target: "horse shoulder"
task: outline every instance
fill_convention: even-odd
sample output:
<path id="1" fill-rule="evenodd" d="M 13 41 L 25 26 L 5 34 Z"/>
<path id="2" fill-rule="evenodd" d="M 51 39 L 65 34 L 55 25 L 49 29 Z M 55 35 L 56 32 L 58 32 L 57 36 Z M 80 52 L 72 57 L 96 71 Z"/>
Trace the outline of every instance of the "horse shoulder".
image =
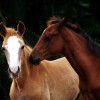
<path id="1" fill-rule="evenodd" d="M 77 95 L 79 92 L 79 86 L 78 88 L 79 83 L 79 79 L 77 74 L 73 69 L 69 63 L 66 58 L 62 57 L 64 58 L 62 58 L 55 60 L 52 61 L 44 60 L 42 62 L 45 68 L 47 75 L 48 79 L 48 83 L 51 91 L 54 91 L 52 92 L 57 93 L 61 96 L 66 97 L 66 96 L 63 95 L 67 95 L 67 99 L 68 98 L 77 96 Z M 65 91 L 65 94 L 62 92 Z M 69 91 L 66 91 L 67 90 Z"/>

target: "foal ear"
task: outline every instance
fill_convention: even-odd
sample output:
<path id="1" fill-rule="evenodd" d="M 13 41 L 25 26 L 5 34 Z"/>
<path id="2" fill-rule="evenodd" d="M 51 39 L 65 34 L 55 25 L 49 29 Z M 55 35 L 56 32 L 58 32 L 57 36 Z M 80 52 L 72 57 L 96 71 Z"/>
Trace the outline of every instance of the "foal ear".
<path id="1" fill-rule="evenodd" d="M 0 26 L 0 35 L 4 38 L 6 35 L 6 29 L 3 23 L 1 21 Z"/>
<path id="2" fill-rule="evenodd" d="M 20 20 L 17 26 L 17 30 L 20 35 L 23 36 L 23 35 L 25 31 L 25 26 L 23 22 L 21 21 Z"/>

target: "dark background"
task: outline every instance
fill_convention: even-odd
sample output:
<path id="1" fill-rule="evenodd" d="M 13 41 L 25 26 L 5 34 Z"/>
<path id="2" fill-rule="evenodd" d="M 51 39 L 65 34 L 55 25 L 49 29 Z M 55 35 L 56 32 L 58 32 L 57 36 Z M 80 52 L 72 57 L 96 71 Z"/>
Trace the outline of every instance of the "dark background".
<path id="1" fill-rule="evenodd" d="M 19 21 L 23 21 L 26 27 L 26 32 L 24 36 L 25 41 L 27 41 L 26 43 L 33 47 L 39 38 L 39 37 L 46 26 L 46 22 L 51 16 L 55 16 L 60 18 L 64 17 L 68 17 L 70 20 L 72 22 L 81 26 L 94 40 L 95 41 L 99 43 L 100 41 L 100 5 L 99 0 L 0 0 L 0 22 L 3 22 L 6 26 L 10 27 L 11 26 L 15 28 L 16 28 L 17 25 Z M 9 77 L 7 70 L 8 65 L 7 64 L 4 54 L 1 49 L 2 39 L 0 36 L 0 100 L 9 100 L 9 92 L 11 81 L 11 80 Z"/>

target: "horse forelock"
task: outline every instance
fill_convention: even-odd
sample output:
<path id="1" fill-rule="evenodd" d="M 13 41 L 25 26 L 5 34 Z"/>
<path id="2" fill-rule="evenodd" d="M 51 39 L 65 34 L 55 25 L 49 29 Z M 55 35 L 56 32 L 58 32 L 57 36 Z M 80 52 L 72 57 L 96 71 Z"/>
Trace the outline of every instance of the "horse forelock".
<path id="1" fill-rule="evenodd" d="M 10 36 L 15 36 L 21 39 L 21 37 L 14 28 L 8 28 L 7 26 L 6 31 L 6 36 L 4 38 L 4 44 L 5 44 Z"/>
<path id="2" fill-rule="evenodd" d="M 13 28 L 6 28 L 7 33 L 5 34 L 10 36 L 16 34 L 16 30 Z"/>
<path id="3" fill-rule="evenodd" d="M 50 24 L 60 23 L 61 19 L 57 18 L 54 16 L 50 18 L 47 22 L 47 26 L 52 25 Z"/>

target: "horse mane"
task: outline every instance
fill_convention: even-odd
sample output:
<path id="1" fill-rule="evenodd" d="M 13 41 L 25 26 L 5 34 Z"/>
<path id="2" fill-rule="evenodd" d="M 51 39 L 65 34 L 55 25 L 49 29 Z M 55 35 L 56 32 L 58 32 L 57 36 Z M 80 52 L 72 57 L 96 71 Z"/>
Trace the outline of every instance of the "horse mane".
<path id="1" fill-rule="evenodd" d="M 67 21 L 69 20 L 65 20 L 66 22 L 65 21 L 63 25 L 74 31 L 79 34 L 85 37 L 86 38 L 91 49 L 97 53 L 100 53 L 100 44 L 95 42 L 82 28 L 81 29 L 79 25 L 73 24 L 70 22 Z M 50 18 L 47 22 L 47 26 L 49 26 L 49 25 L 58 23 L 61 24 L 62 23 L 62 19 L 57 18 L 53 16 L 53 17 Z M 66 19 L 66 18 L 65 17 L 65 19 Z"/>
<path id="2" fill-rule="evenodd" d="M 25 50 L 28 50 L 26 51 L 31 52 L 32 50 L 33 49 L 29 46 L 25 44 Z"/>
<path id="3" fill-rule="evenodd" d="M 61 21 L 61 19 L 57 18 L 54 16 L 53 17 L 49 17 L 51 18 L 47 21 L 47 26 L 52 25 L 50 24 L 60 23 Z"/>

